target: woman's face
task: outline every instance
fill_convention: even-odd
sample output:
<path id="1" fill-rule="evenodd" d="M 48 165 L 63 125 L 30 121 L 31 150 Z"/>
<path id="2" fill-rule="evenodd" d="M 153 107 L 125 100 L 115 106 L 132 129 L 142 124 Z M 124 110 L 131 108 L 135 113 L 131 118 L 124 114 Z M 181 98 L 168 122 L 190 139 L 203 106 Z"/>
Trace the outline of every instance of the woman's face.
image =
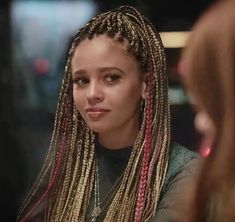
<path id="1" fill-rule="evenodd" d="M 90 40 L 86 39 L 81 42 L 76 49 L 71 62 L 72 69 L 73 89 L 73 94 L 75 105 L 90 129 L 98 133 L 113 132 L 122 132 L 126 130 L 135 129 L 139 126 L 139 118 L 141 97 L 145 97 L 145 84 L 143 75 L 140 71 L 138 64 L 135 58 L 125 51 L 127 45 L 127 41 L 119 42 L 105 35 L 101 35 Z"/>

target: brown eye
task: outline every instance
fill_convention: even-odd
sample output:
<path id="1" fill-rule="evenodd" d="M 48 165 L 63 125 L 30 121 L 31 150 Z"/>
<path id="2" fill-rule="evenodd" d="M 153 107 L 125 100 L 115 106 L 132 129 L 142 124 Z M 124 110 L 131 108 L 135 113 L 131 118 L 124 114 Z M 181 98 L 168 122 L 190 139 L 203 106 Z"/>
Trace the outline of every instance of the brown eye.
<path id="1" fill-rule="evenodd" d="M 73 84 L 75 84 L 79 86 L 83 86 L 89 83 L 89 79 L 88 79 L 84 77 L 78 77 L 73 79 Z"/>
<path id="2" fill-rule="evenodd" d="M 105 81 L 108 82 L 112 82 L 116 81 L 120 79 L 120 76 L 116 74 L 108 74 L 106 75 L 105 76 Z"/>

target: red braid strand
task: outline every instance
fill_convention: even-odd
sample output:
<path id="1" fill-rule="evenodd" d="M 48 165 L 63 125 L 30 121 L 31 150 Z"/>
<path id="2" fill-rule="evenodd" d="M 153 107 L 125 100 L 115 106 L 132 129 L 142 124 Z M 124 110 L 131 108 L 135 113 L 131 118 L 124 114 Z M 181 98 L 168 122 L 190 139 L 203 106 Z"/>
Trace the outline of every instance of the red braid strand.
<path id="1" fill-rule="evenodd" d="M 149 166 L 149 161 L 151 146 L 151 132 L 152 128 L 153 110 L 153 106 L 152 83 L 153 77 L 152 74 L 148 75 L 147 79 L 148 89 L 148 94 L 146 108 L 146 122 L 147 120 L 146 129 L 145 140 L 144 149 L 144 153 L 143 160 L 141 168 L 140 182 L 138 190 L 138 194 L 136 207 L 135 214 L 135 222 L 140 222 L 141 220 L 144 208 L 146 191 L 147 181 Z M 151 73 L 152 70 L 150 68 L 150 72 Z"/>

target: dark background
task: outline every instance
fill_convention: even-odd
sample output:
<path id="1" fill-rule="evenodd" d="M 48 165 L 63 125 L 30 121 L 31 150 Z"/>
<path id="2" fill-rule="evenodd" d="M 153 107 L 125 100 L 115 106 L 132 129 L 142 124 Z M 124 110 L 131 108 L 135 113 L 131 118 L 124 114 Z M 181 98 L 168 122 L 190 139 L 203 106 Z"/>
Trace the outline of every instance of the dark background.
<path id="1" fill-rule="evenodd" d="M 22 105 L 21 101 L 24 96 L 25 88 L 22 78 L 23 73 L 17 71 L 13 59 L 12 38 L 13 32 L 11 24 L 11 19 L 10 8 L 12 1 L 0 1 L 0 106 L 0 146 L 1 150 L 0 159 L 0 222 L 6 222 L 15 221 L 16 214 L 20 204 L 38 173 L 49 145 L 54 118 L 54 113 L 41 106 L 34 108 L 28 108 Z M 127 4 L 135 6 L 150 19 L 159 31 L 181 31 L 190 30 L 192 26 L 198 17 L 213 1 L 209 0 L 148 0 L 142 1 L 138 0 L 134 1 L 102 0 L 96 0 L 98 11 L 104 11 L 122 4 Z M 188 103 L 171 104 L 171 109 L 173 117 L 172 124 L 173 135 L 177 141 L 190 148 L 196 150 L 198 140 L 198 136 L 195 132 L 193 125 L 193 121 L 194 115 Z M 178 77 L 171 71 L 176 69 L 177 62 L 180 55 L 181 49 L 167 49 L 169 81 L 170 87 L 181 87 Z M 58 74 L 58 79 L 62 79 L 63 67 L 65 58 L 62 57 L 60 74 Z"/>

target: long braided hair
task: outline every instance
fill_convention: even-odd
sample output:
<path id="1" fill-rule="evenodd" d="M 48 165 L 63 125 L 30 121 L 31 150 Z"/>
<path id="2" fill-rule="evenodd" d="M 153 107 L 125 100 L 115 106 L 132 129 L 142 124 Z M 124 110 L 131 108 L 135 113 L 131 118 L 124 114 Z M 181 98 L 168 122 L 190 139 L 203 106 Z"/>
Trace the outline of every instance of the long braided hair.
<path id="1" fill-rule="evenodd" d="M 53 134 L 49 151 L 43 168 L 39 176 L 20 211 L 17 221 L 28 221 L 35 210 L 41 206 L 45 206 L 45 221 L 85 221 L 88 211 L 95 179 L 95 156 L 94 133 L 89 130 L 84 121 L 75 107 L 72 94 L 71 60 L 75 50 L 81 41 L 87 38 L 91 39 L 98 35 L 106 34 L 112 38 L 118 36 L 118 40 L 127 39 L 129 43 L 128 51 L 134 55 L 141 66 L 148 73 L 146 82 L 147 86 L 147 97 L 143 105 L 140 129 L 134 145 L 126 168 L 119 186 L 104 217 L 104 221 L 146 221 L 154 215 L 157 206 L 167 170 L 170 141 L 170 122 L 166 68 L 166 62 L 164 50 L 160 37 L 151 23 L 133 7 L 127 6 L 122 6 L 114 10 L 100 14 L 92 19 L 78 31 L 72 43 L 68 58 L 58 103 Z"/>

